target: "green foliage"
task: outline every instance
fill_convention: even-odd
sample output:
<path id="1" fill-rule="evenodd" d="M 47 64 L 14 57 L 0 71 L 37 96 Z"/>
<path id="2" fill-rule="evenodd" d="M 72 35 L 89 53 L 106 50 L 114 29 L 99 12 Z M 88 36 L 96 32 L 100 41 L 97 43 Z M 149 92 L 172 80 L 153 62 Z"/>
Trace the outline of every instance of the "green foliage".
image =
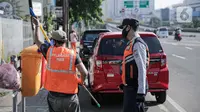
<path id="1" fill-rule="evenodd" d="M 50 15 L 48 15 L 47 20 L 48 31 L 46 32 L 50 32 L 53 31 L 55 24 L 53 21 L 53 20 L 55 17 L 55 15 L 50 13 Z"/>
<path id="2" fill-rule="evenodd" d="M 200 27 L 200 19 L 196 18 L 194 18 L 193 21 L 193 25 L 195 28 Z"/>
<path id="3" fill-rule="evenodd" d="M 164 21 L 163 23 L 162 21 L 162 26 L 170 26 L 170 22 L 166 21 Z"/>
<path id="4" fill-rule="evenodd" d="M 194 28 L 194 24 L 192 23 L 186 23 L 181 26 L 184 28 Z"/>
<path id="5" fill-rule="evenodd" d="M 83 20 L 86 26 L 90 25 L 89 24 L 89 23 L 98 22 L 102 22 L 102 21 L 101 17 L 103 16 L 102 11 L 101 5 L 103 0 L 71 0 L 71 2 L 69 4 L 70 8 L 69 13 L 70 23 L 78 22 Z"/>
<path id="6" fill-rule="evenodd" d="M 11 0 L 0 0 L 0 2 L 9 2 Z"/>

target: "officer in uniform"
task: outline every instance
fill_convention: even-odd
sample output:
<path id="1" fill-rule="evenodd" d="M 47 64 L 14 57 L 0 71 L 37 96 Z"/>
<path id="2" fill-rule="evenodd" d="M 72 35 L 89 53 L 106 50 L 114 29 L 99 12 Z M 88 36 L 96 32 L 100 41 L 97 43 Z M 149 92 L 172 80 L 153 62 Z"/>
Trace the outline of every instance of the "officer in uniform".
<path id="1" fill-rule="evenodd" d="M 66 34 L 65 32 L 60 30 L 55 31 L 54 30 L 52 34 L 53 46 L 49 45 L 51 44 L 46 44 L 42 43 L 39 39 L 39 31 L 38 29 L 39 25 L 39 21 L 35 18 L 34 17 L 33 21 L 36 27 L 35 30 L 35 42 L 46 59 L 47 60 L 46 77 L 44 85 L 44 88 L 49 91 L 48 94 L 47 98 L 49 109 L 50 112 L 81 112 L 80 108 L 78 94 L 77 96 L 78 90 L 78 84 L 83 84 L 85 78 L 88 73 L 79 56 L 74 50 L 69 49 L 65 47 L 66 45 L 67 39 Z M 78 78 L 76 74 L 76 68 L 80 71 L 81 75 L 81 79 Z"/>
<path id="2" fill-rule="evenodd" d="M 148 48 L 146 44 L 142 39 L 138 33 L 139 21 L 135 19 L 129 18 L 127 18 L 123 20 L 122 25 L 118 26 L 118 28 L 123 29 L 122 34 L 123 38 L 128 39 L 129 42 L 128 43 L 126 48 L 124 52 L 122 68 L 122 80 L 123 84 L 120 85 L 120 89 L 122 89 L 124 93 L 123 112 L 137 112 L 138 110 L 136 103 L 139 102 L 143 102 L 145 101 L 145 97 L 147 86 L 146 71 L 149 60 L 148 57 L 149 57 Z"/>

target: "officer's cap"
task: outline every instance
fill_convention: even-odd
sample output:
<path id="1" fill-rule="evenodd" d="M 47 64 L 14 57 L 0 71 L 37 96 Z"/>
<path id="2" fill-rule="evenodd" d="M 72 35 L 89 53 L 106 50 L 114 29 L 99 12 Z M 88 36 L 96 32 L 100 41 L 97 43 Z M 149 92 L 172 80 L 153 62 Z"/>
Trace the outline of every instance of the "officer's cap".
<path id="1" fill-rule="evenodd" d="M 135 19 L 131 18 L 125 18 L 122 23 L 122 25 L 118 26 L 118 28 L 123 29 L 124 26 L 129 25 L 133 27 L 133 28 L 137 28 L 139 25 L 139 21 Z"/>
<path id="2" fill-rule="evenodd" d="M 52 35 L 52 39 L 59 41 L 67 41 L 66 33 L 65 32 L 61 30 L 56 30 L 58 31 L 53 31 L 51 37 Z"/>

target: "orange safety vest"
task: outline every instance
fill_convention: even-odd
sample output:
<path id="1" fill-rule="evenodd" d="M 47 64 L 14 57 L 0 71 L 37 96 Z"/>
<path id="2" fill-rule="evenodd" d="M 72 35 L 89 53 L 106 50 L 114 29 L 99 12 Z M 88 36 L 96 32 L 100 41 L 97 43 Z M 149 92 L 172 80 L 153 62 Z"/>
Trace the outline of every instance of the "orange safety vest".
<path id="1" fill-rule="evenodd" d="M 80 83 L 80 79 L 77 77 L 76 72 L 75 62 L 76 58 L 76 53 L 72 50 L 62 47 L 52 47 L 52 46 L 48 49 L 47 56 L 47 62 L 46 77 L 44 87 L 46 90 L 56 92 L 70 94 L 74 94 L 78 93 L 78 83 Z"/>
<path id="2" fill-rule="evenodd" d="M 132 40 L 127 46 L 124 52 L 123 60 L 122 65 L 122 82 L 124 85 L 128 85 L 127 84 L 131 86 L 138 86 L 138 70 L 135 60 L 132 60 L 133 56 L 133 54 L 137 51 L 133 51 L 133 47 L 136 42 L 140 42 L 144 44 L 145 44 L 146 48 L 147 56 L 147 61 L 146 66 L 148 70 L 149 65 L 150 57 L 148 48 L 145 43 L 144 43 L 138 39 L 136 37 L 135 41 Z"/>

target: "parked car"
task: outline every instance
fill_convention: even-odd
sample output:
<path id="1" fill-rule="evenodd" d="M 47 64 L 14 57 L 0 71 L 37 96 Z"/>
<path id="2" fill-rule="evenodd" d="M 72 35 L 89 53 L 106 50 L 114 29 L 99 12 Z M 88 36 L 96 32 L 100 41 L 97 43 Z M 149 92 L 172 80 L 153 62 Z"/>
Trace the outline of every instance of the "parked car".
<path id="1" fill-rule="evenodd" d="M 168 38 L 169 34 L 168 28 L 164 27 L 159 27 L 161 28 L 158 28 L 157 34 L 160 39 L 161 37 L 164 38 Z"/>
<path id="2" fill-rule="evenodd" d="M 89 72 L 88 81 L 89 87 L 91 90 L 91 92 L 98 101 L 99 101 L 104 98 L 102 98 L 102 94 L 107 93 L 113 94 L 118 93 L 123 93 L 119 90 L 118 86 L 122 83 L 120 70 L 123 57 L 123 54 L 127 44 L 127 40 L 123 40 L 121 32 L 108 32 L 110 33 L 105 33 L 101 34 L 97 41 L 93 50 L 92 55 L 89 60 Z M 167 64 L 166 55 L 163 50 L 159 40 L 157 36 L 153 33 L 149 32 L 141 32 L 139 33 L 142 38 L 147 44 L 149 48 L 150 56 L 150 65 L 148 70 L 147 73 L 149 88 L 149 93 L 150 91 L 152 95 L 155 95 L 157 102 L 162 103 L 164 103 L 166 99 L 167 94 L 166 91 L 168 90 L 169 76 L 169 72 Z M 95 104 L 93 100 L 91 100 L 91 104 Z"/>
<path id="3" fill-rule="evenodd" d="M 106 29 L 94 29 L 92 30 L 87 30 L 84 32 L 80 42 L 80 51 L 79 53 L 82 60 L 85 65 L 88 66 L 86 65 L 88 62 L 88 60 L 90 56 L 89 53 L 92 49 L 92 46 L 95 39 L 98 38 L 99 34 L 103 32 L 111 32 L 110 30 Z"/>

